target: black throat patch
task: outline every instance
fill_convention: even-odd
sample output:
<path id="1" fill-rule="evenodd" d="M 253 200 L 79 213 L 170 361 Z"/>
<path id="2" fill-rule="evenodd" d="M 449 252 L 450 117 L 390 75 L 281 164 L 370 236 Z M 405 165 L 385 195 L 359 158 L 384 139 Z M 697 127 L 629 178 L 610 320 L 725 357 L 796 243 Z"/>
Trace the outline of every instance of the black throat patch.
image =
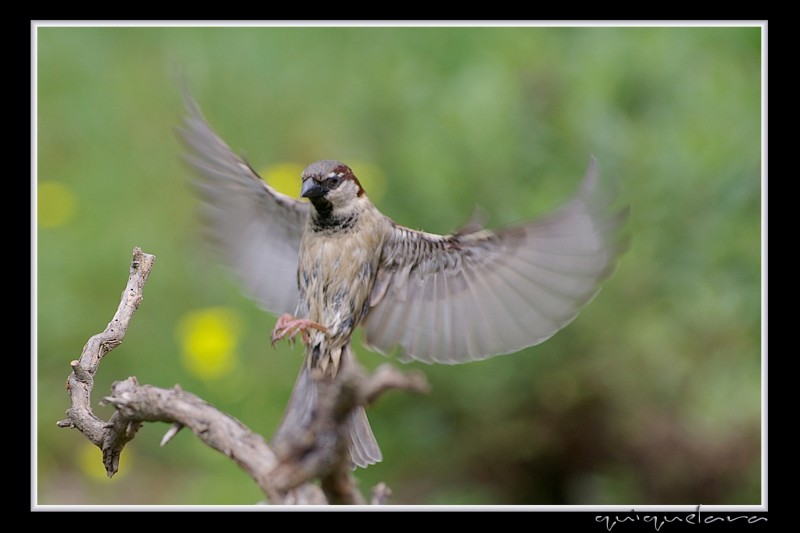
<path id="1" fill-rule="evenodd" d="M 350 213 L 346 215 L 336 215 L 333 211 L 333 207 L 330 201 L 323 197 L 310 199 L 315 209 L 316 213 L 312 213 L 312 230 L 316 232 L 327 232 L 346 231 L 353 228 L 357 221 L 357 217 L 355 213 Z"/>

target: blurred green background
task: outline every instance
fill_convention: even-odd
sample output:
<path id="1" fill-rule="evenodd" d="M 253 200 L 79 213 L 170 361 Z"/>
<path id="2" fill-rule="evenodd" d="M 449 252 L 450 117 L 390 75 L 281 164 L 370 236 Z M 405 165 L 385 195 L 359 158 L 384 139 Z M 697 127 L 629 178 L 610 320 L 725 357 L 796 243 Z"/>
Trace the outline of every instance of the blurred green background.
<path id="1" fill-rule="evenodd" d="M 605 174 L 619 179 L 622 201 L 632 204 L 632 245 L 615 275 L 574 323 L 547 342 L 516 354 L 455 367 L 418 365 L 433 385 L 429 396 L 389 393 L 369 411 L 385 462 L 356 473 L 364 491 L 383 480 L 391 487 L 394 504 L 759 504 L 761 499 L 761 118 L 760 109 L 761 27 L 563 28 L 39 27 L 36 36 L 37 132 L 37 334 L 35 496 L 39 504 L 252 504 L 264 497 L 237 465 L 184 432 L 163 449 L 157 444 L 168 426 L 147 423 L 123 454 L 120 474 L 106 480 L 98 451 L 77 431 L 56 428 L 69 403 L 63 383 L 87 339 L 104 328 L 117 307 L 134 245 L 158 256 L 143 301 L 123 344 L 103 361 L 95 384 L 94 404 L 109 392 L 112 381 L 134 375 L 142 382 L 168 388 L 178 383 L 269 438 L 277 426 L 301 361 L 301 350 L 268 346 L 275 317 L 258 310 L 204 245 L 195 216 L 196 203 L 174 131 L 183 114 L 178 80 L 185 79 L 213 127 L 257 168 L 290 194 L 299 194 L 299 168 L 316 159 L 335 158 L 351 164 L 378 208 L 402 224 L 444 234 L 464 223 L 477 203 L 490 214 L 490 228 L 545 214 L 573 193 L 593 153 Z M 359 359 L 370 369 L 386 360 L 355 343 Z"/>

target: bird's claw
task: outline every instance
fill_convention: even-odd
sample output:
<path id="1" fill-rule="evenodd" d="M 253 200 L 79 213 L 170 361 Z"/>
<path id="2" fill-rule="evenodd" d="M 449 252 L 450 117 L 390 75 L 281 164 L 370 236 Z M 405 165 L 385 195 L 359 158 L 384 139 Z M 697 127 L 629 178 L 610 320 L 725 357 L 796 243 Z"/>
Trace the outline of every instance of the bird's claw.
<path id="1" fill-rule="evenodd" d="M 274 347 L 277 342 L 288 337 L 288 341 L 291 346 L 295 346 L 297 334 L 300 334 L 302 341 L 306 346 L 309 342 L 309 330 L 314 329 L 327 334 L 328 328 L 308 319 L 300 319 L 288 314 L 284 314 L 279 317 L 276 323 L 271 336 L 271 345 Z"/>

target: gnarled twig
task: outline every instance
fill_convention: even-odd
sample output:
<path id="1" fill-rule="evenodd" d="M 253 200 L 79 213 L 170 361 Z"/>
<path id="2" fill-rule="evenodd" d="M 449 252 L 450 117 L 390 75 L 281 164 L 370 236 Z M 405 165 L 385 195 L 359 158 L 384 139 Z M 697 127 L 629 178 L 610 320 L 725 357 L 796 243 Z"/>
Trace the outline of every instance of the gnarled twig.
<path id="1" fill-rule="evenodd" d="M 120 344 L 123 340 L 132 316 L 142 301 L 142 292 L 155 260 L 155 256 L 143 253 L 137 246 L 133 251 L 129 278 L 116 313 L 104 331 L 90 338 L 84 347 L 79 360 L 71 362 L 72 372 L 67 381 L 67 388 L 71 397 L 71 406 L 67 411 L 67 418 L 57 423 L 59 427 L 75 427 L 102 450 L 104 463 L 108 477 L 112 476 L 118 471 L 119 456 L 126 442 L 130 440 L 141 425 L 122 421 L 116 414 L 107 422 L 102 420 L 93 413 L 91 406 L 91 394 L 93 387 L 93 378 L 103 357 Z"/>
<path id="2" fill-rule="evenodd" d="M 164 389 L 138 383 L 135 377 L 113 383 L 111 394 L 102 400 L 117 409 L 107 422 L 96 416 L 91 409 L 93 378 L 103 357 L 122 342 L 132 317 L 142 300 L 142 292 L 155 258 L 136 247 L 134 251 L 128 282 L 115 315 L 103 332 L 90 338 L 84 347 L 80 359 L 71 363 L 72 371 L 66 383 L 72 400 L 65 419 L 57 423 L 59 427 L 76 428 L 103 451 L 103 461 L 109 478 L 117 472 L 121 452 L 144 422 L 162 421 L 173 424 L 161 441 L 164 446 L 182 427 L 188 427 L 206 444 L 231 458 L 254 479 L 273 504 L 364 504 L 364 500 L 351 473 L 345 426 L 348 414 L 357 406 L 367 406 L 386 390 L 399 389 L 420 392 L 427 392 L 427 383 L 421 373 L 404 374 L 386 364 L 370 375 L 355 367 L 332 384 L 320 388 L 319 405 L 307 429 L 298 429 L 291 446 L 276 453 L 261 436 L 248 429 L 244 424 L 177 386 L 171 389 Z M 390 492 L 384 483 L 373 490 L 371 503 L 385 504 Z M 320 486 L 311 483 L 318 478 Z"/>

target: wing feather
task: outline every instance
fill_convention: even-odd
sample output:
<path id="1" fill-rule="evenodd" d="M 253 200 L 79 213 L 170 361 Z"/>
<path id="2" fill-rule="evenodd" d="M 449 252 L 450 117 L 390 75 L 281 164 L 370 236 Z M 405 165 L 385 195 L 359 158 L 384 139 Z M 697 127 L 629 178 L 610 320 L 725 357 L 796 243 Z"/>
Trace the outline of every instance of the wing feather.
<path id="1" fill-rule="evenodd" d="M 597 294 L 601 282 L 611 274 L 625 245 L 622 233 L 628 210 L 613 211 L 614 194 L 600 187 L 596 163 L 593 158 L 587 175 L 575 197 L 552 215 L 539 220 L 494 232 L 477 227 L 448 236 L 436 235 L 395 226 L 384 248 L 370 311 L 364 323 L 367 345 L 388 354 L 399 347 L 398 357 L 426 362 L 459 363 L 511 352 L 543 342 L 573 320 L 583 306 Z"/>
<path id="2" fill-rule="evenodd" d="M 300 240 L 309 209 L 308 204 L 278 192 L 265 183 L 243 158 L 235 154 L 223 140 L 215 134 L 190 96 L 185 96 L 187 115 L 178 131 L 187 151 L 183 159 L 195 172 L 195 185 L 202 199 L 202 216 L 205 232 L 220 260 L 231 268 L 238 276 L 247 294 L 267 310 L 277 314 L 294 312 L 299 298 L 296 277 Z"/>

